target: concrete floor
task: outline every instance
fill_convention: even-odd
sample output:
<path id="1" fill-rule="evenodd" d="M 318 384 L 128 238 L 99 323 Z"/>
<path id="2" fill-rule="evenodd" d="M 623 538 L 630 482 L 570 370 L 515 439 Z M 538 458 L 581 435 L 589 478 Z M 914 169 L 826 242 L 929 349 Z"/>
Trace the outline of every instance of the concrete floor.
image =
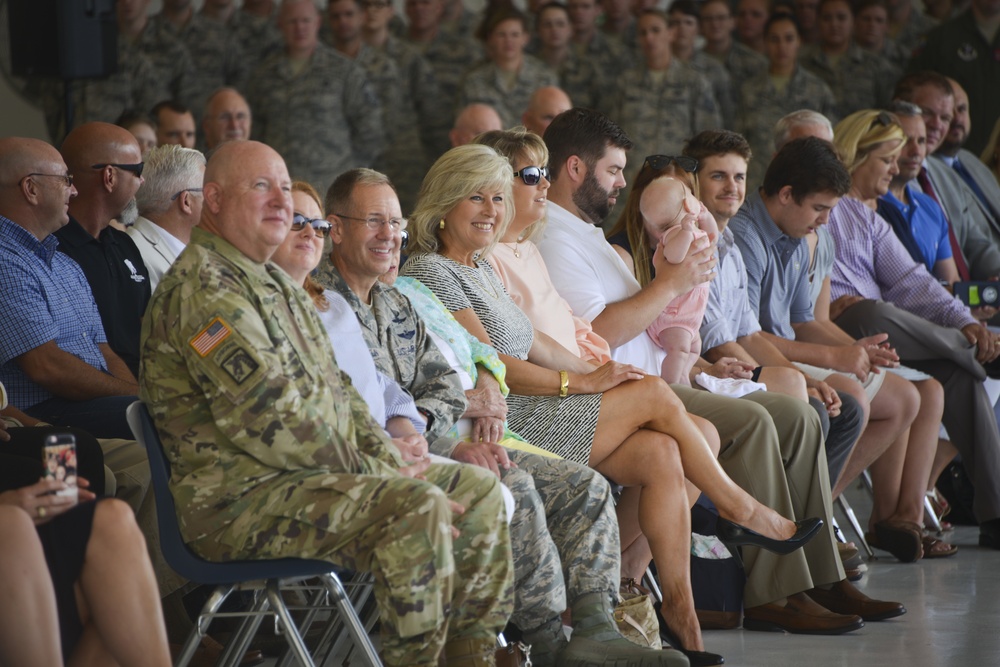
<path id="1" fill-rule="evenodd" d="M 735 630 L 705 632 L 706 649 L 724 655 L 727 665 L 750 667 L 881 667 L 885 666 L 916 667 L 1000 666 L 1000 552 L 978 547 L 978 528 L 963 526 L 946 535 L 946 540 L 961 547 L 954 557 L 901 564 L 886 552 L 875 552 L 879 559 L 868 563 L 868 571 L 856 585 L 869 596 L 879 599 L 900 601 L 907 607 L 907 614 L 888 621 L 869 623 L 857 632 L 835 637 L 808 636 Z M 866 494 L 852 487 L 847 494 L 864 526 L 870 505 Z M 837 516 L 842 528 L 847 525 L 842 516 Z"/>
<path id="2" fill-rule="evenodd" d="M 723 654 L 727 665 L 749 667 L 1000 667 L 1000 552 L 977 547 L 978 528 L 959 527 L 945 539 L 960 546 L 960 552 L 954 557 L 901 564 L 886 553 L 875 551 L 879 559 L 868 563 L 869 570 L 857 586 L 873 598 L 900 601 L 907 607 L 907 614 L 889 621 L 870 623 L 857 632 L 835 637 L 810 636 L 745 631 L 741 629 L 722 631 L 705 631 L 706 650 Z M 870 506 L 867 494 L 853 486 L 847 493 L 864 526 Z M 326 664 L 341 665 L 342 656 Z M 846 527 L 844 516 L 837 516 L 841 526 Z M 854 539 L 848 529 L 847 538 Z"/>

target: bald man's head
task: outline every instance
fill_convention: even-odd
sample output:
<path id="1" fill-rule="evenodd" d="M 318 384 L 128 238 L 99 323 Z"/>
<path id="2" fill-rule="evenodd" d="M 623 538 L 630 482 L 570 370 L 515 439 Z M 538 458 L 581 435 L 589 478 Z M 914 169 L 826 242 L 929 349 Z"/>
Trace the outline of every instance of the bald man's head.
<path id="1" fill-rule="evenodd" d="M 201 224 L 202 228 L 224 239 L 253 261 L 265 263 L 288 234 L 292 219 L 291 181 L 285 164 L 278 152 L 255 140 L 223 143 L 210 158 L 205 172 L 204 195 Z"/>
<path id="2" fill-rule="evenodd" d="M 478 135 L 487 131 L 503 129 L 502 122 L 496 110 L 489 105 L 476 103 L 469 105 L 462 110 L 457 117 L 454 126 L 450 132 L 449 137 L 453 147 L 469 144 Z"/>
<path id="3" fill-rule="evenodd" d="M 0 185 L 5 188 L 0 197 L 6 198 L 10 196 L 6 188 L 11 185 L 16 185 L 18 181 L 29 173 L 37 171 L 45 171 L 44 167 L 53 162 L 59 163 L 62 167 L 62 173 L 66 171 L 61 157 L 56 149 L 48 143 L 37 139 L 17 137 L 0 138 L 0 154 L 3 158 L 0 162 Z"/>
<path id="4" fill-rule="evenodd" d="M 538 89 L 534 92 L 525 111 L 522 116 L 522 123 L 530 131 L 542 137 L 546 128 L 557 115 L 572 108 L 570 97 L 561 89 L 553 86 L 547 86 Z"/>
<path id="5" fill-rule="evenodd" d="M 94 164 L 133 164 L 141 162 L 141 153 L 137 141 L 132 134 L 125 129 L 112 124 L 100 122 L 92 122 L 80 126 L 71 131 L 62 144 L 60 152 L 71 172 L 77 177 L 83 177 L 81 172 L 90 170 Z"/>
<path id="6" fill-rule="evenodd" d="M 11 137 L 0 139 L 0 154 L 3 158 L 0 162 L 0 214 L 15 222 L 41 240 L 68 223 L 67 209 L 70 199 L 76 195 L 76 190 L 69 182 L 67 168 L 58 151 L 46 142 L 30 138 Z"/>
<path id="7" fill-rule="evenodd" d="M 136 139 L 128 130 L 108 123 L 92 122 L 77 127 L 67 136 L 60 150 L 79 191 L 79 196 L 73 202 L 70 209 L 71 214 L 95 237 L 116 218 L 128 227 L 138 216 L 134 195 L 143 181 L 141 176 L 142 166 L 141 150 Z"/>
<path id="8" fill-rule="evenodd" d="M 240 93 L 232 88 L 222 88 L 214 93 L 207 102 L 203 120 L 203 129 L 207 148 L 212 149 L 225 141 L 249 139 L 251 135 L 252 116 L 248 103 Z"/>

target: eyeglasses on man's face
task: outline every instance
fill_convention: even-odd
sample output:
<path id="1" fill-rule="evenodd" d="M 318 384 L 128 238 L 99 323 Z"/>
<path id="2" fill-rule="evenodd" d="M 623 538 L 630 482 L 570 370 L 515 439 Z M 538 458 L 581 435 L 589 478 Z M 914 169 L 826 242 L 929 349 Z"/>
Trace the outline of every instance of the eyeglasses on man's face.
<path id="1" fill-rule="evenodd" d="M 391 218 L 387 219 L 379 216 L 370 216 L 366 218 L 362 218 L 333 213 L 341 218 L 364 223 L 367 228 L 371 230 L 379 230 L 384 226 L 388 225 L 393 232 L 399 232 L 406 229 L 408 222 L 406 218 Z"/>
<path id="2" fill-rule="evenodd" d="M 33 177 L 45 177 L 62 179 L 66 187 L 69 188 L 73 186 L 73 176 L 70 174 L 53 174 L 34 172 L 26 175 L 21 179 L 18 182 L 19 187 L 23 186 L 24 181 Z"/>

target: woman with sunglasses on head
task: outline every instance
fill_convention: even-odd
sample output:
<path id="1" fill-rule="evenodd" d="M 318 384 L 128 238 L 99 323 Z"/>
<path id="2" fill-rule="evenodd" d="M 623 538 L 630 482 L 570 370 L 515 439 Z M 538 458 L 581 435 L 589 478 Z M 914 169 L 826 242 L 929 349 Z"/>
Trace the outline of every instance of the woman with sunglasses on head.
<path id="1" fill-rule="evenodd" d="M 599 367 L 585 361 L 536 329 L 510 298 L 486 258 L 506 232 L 516 212 L 509 202 L 523 201 L 524 193 L 512 197 L 512 163 L 488 147 L 474 144 L 449 150 L 427 173 L 411 223 L 414 249 L 401 274 L 423 281 L 471 334 L 496 348 L 507 367 L 509 421 L 512 428 L 534 444 L 573 461 L 585 463 L 626 487 L 619 513 L 636 519 L 651 548 L 663 582 L 665 615 L 678 643 L 697 664 L 719 664 L 719 656 L 705 653 L 690 591 L 688 498 L 683 483 L 682 455 L 693 459 L 688 473 L 697 485 L 713 491 L 729 519 L 753 523 L 753 529 L 774 538 L 766 541 L 769 548 L 784 550 L 803 544 L 816 525 L 797 526 L 755 502 L 721 472 L 708 441 L 666 384 L 629 365 L 609 362 Z M 523 185 L 525 168 L 545 163 L 537 149 L 514 160 L 519 182 Z M 544 201 L 544 178 L 529 187 L 530 200 Z"/>
<path id="2" fill-rule="evenodd" d="M 621 244 L 629 248 L 640 247 L 652 268 L 653 256 L 658 254 L 671 264 L 680 264 L 695 241 L 706 238 L 714 245 L 718 241 L 719 231 L 714 219 L 696 197 L 694 178 L 679 162 L 696 170 L 698 162 L 692 158 L 656 155 L 648 157 L 645 162 L 653 170 L 661 170 L 672 164 L 678 164 L 677 175 L 660 175 L 640 189 L 637 185 L 636 192 L 643 194 L 629 198 L 626 212 L 620 218 L 612 234 L 611 243 L 628 265 L 633 259 Z M 705 282 L 670 302 L 661 314 L 647 329 L 647 335 L 668 354 L 662 362 L 661 376 L 667 383 L 690 385 L 690 373 L 701 352 L 700 326 L 707 304 L 709 285 Z"/>

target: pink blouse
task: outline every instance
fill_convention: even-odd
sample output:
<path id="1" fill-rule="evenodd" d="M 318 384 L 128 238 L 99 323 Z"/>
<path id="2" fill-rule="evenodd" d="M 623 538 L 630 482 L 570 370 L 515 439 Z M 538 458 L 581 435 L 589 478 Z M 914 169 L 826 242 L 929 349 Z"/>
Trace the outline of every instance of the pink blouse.
<path id="1" fill-rule="evenodd" d="M 603 364 L 611 360 L 609 343 L 594 332 L 589 322 L 573 315 L 570 306 L 558 293 L 552 282 L 543 259 L 534 243 L 529 240 L 516 244 L 517 258 L 513 244 L 498 243 L 488 258 L 512 299 L 528 317 L 536 330 L 543 332 L 584 360 Z"/>

